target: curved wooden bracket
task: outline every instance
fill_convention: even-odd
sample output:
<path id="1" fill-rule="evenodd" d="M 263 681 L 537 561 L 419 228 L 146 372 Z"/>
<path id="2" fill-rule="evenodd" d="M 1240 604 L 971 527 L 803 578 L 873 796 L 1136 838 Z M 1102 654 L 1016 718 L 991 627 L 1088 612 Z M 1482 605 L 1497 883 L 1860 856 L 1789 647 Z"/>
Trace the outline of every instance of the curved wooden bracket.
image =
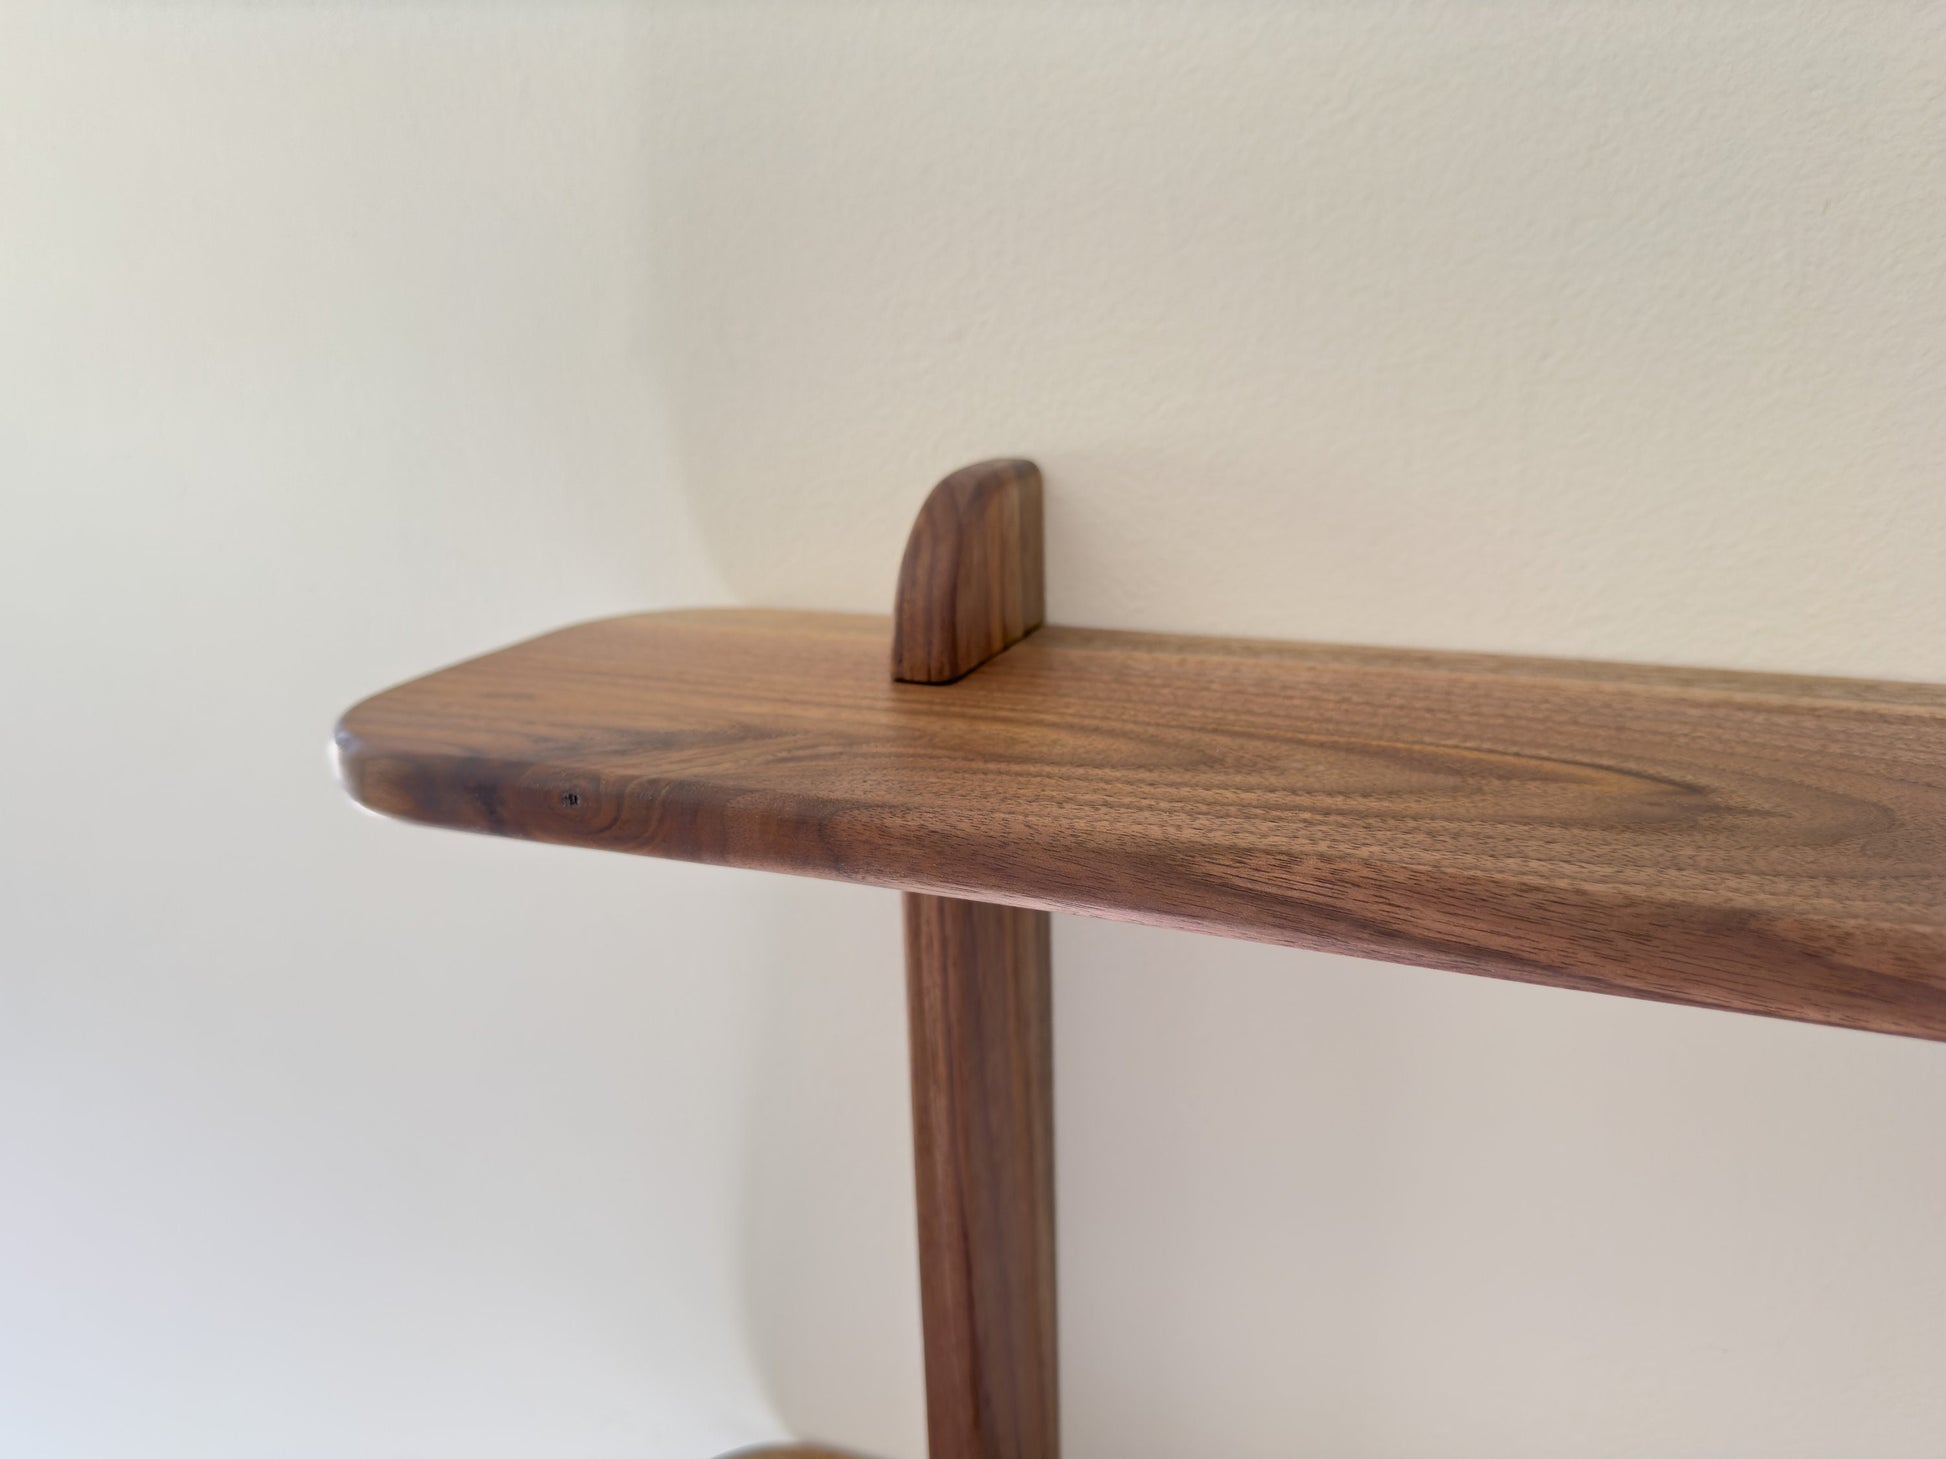
<path id="1" fill-rule="evenodd" d="M 911 530 L 900 570 L 893 619 L 892 678 L 903 682 L 937 684 L 959 679 L 1040 626 L 1044 616 L 1044 570 L 1041 473 L 1031 460 L 997 459 L 970 465 L 944 478 L 929 495 Z"/>

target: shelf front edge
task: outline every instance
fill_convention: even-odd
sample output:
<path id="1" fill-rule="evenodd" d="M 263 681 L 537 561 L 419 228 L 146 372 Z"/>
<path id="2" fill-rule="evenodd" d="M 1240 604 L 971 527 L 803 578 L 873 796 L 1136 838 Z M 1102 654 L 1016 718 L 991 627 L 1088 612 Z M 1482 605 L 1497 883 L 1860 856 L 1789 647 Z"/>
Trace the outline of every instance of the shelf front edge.
<path id="1" fill-rule="evenodd" d="M 1160 925 L 1538 983 L 1931 1038 L 1946 1038 L 1946 690 L 1925 686 L 1046 628 L 952 686 L 888 683 L 886 619 L 746 610 L 702 610 L 624 617 L 566 629 L 377 694 L 345 714 L 336 738 L 345 787 L 371 810 L 428 824 L 550 842 L 846 880 Z"/>

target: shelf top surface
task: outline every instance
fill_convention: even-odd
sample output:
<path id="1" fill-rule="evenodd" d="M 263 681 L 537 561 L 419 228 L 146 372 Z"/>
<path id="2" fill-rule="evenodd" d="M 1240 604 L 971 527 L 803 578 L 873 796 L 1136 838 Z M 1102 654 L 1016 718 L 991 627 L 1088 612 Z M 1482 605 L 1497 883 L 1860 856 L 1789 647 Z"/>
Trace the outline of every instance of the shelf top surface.
<path id="1" fill-rule="evenodd" d="M 361 702 L 338 727 L 340 766 L 351 794 L 375 810 L 421 822 L 552 842 L 814 875 L 1132 920 L 1586 989 L 1946 1039 L 1946 687 L 1046 627 L 951 686 L 891 683 L 887 619 L 752 610 L 700 610 L 625 617 L 573 627 L 429 675 Z"/>

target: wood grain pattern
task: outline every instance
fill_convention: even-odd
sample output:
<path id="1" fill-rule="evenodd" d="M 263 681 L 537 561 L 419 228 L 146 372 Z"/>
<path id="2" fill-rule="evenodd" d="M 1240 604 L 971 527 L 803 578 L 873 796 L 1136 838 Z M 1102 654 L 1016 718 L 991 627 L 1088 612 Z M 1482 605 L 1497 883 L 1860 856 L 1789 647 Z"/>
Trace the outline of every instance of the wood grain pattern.
<path id="1" fill-rule="evenodd" d="M 346 714 L 338 738 L 346 786 L 370 808 L 422 822 L 562 843 L 760 868 L 1166 925 L 1548 984 L 1937 1038 L 1946 1037 L 1946 687 L 1044 628 L 965 679 L 944 688 L 888 683 L 884 618 L 728 610 L 631 616 L 572 628 L 429 676 L 369 700 Z"/>
<path id="2" fill-rule="evenodd" d="M 957 680 L 1039 627 L 1044 617 L 1042 482 L 1038 467 L 1026 460 L 995 460 L 975 464 L 949 475 L 935 487 L 915 520 L 901 565 L 894 611 L 892 675 L 896 681 L 939 685 Z"/>
<path id="3" fill-rule="evenodd" d="M 1059 1442 L 1054 1242 L 1050 927 L 1047 912 L 908 891 L 904 908 L 921 1289 L 930 1459 L 1057 1459 Z M 952 474 L 933 490 L 911 529 L 894 606 L 893 678 L 925 685 L 959 682 L 1040 625 L 1043 597 L 1041 481 L 1032 462 L 991 460 Z"/>
<path id="4" fill-rule="evenodd" d="M 1059 1448 L 1055 1280 L 1050 931 L 1047 912 L 911 893 L 904 898 L 921 1279 L 930 1459 L 1055 1459 Z"/>

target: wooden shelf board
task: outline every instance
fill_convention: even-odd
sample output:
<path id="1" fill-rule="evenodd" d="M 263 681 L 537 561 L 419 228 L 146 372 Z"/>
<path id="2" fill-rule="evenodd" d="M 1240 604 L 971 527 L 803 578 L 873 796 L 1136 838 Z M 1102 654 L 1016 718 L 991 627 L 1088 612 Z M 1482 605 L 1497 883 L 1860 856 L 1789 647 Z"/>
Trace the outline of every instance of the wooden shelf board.
<path id="1" fill-rule="evenodd" d="M 1946 1039 L 1946 687 L 1046 627 L 950 686 L 890 682 L 885 618 L 746 610 L 700 610 L 626 617 L 574 627 L 443 670 L 371 698 L 347 713 L 336 736 L 346 787 L 371 809 L 413 821 L 558 843 L 788 872 L 1135 921 L 1562 986 Z"/>

